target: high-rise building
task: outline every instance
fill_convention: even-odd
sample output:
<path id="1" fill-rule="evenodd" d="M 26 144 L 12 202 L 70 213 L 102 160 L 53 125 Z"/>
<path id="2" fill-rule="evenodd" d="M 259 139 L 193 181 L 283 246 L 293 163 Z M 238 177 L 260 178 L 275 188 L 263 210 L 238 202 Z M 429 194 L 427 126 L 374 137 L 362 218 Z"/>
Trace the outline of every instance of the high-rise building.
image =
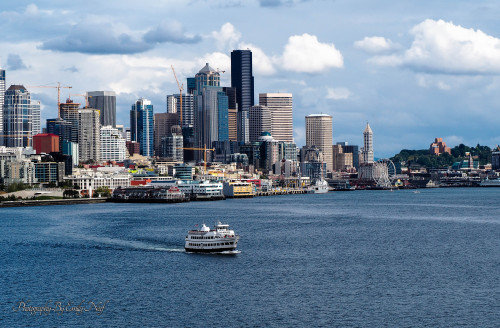
<path id="1" fill-rule="evenodd" d="M 3 120 L 4 102 L 4 98 L 6 85 L 5 74 L 5 70 L 1 69 L 1 66 L 0 68 L 0 146 L 4 146 L 4 137 Z"/>
<path id="2" fill-rule="evenodd" d="M 38 124 L 39 127 L 40 113 L 40 106 L 39 102 L 32 104 L 30 94 L 23 85 L 11 85 L 5 93 L 4 103 L 3 120 L 4 143 L 8 147 L 32 147 L 33 125 L 33 111 L 35 108 L 35 117 L 37 114 Z"/>
<path id="3" fill-rule="evenodd" d="M 217 141 L 229 141 L 229 128 L 228 105 L 228 98 L 225 92 L 219 91 L 217 94 L 217 106 L 218 106 L 217 110 L 218 114 L 217 121 L 217 131 L 218 135 L 217 137 Z"/>
<path id="4" fill-rule="evenodd" d="M 333 169 L 332 144 L 333 146 L 332 121 L 332 116 L 325 114 L 313 114 L 305 117 L 306 123 L 306 146 L 315 146 L 323 152 L 323 158 L 327 165 L 327 170 L 332 171 Z"/>
<path id="5" fill-rule="evenodd" d="M 189 127 L 194 127 L 194 95 L 190 94 L 182 94 L 182 128 Z M 170 113 L 179 113 L 179 124 L 180 122 L 180 111 L 181 113 L 180 94 L 174 94 L 167 96 L 168 101 L 171 103 L 170 107 L 175 105 L 175 109 L 168 109 L 167 112 Z"/>
<path id="6" fill-rule="evenodd" d="M 229 141 L 237 141 L 238 136 L 237 133 L 237 116 L 238 118 L 237 109 L 238 109 L 236 97 L 236 88 L 230 87 L 223 87 L 223 90 L 228 98 L 228 119 Z"/>
<path id="7" fill-rule="evenodd" d="M 154 115 L 154 154 L 157 156 L 161 156 L 162 142 L 162 138 L 167 136 L 170 132 L 173 125 L 178 125 L 179 117 L 178 113 L 158 113 Z"/>
<path id="8" fill-rule="evenodd" d="M 220 76 L 219 72 L 215 70 L 207 63 L 195 76 L 195 83 L 196 89 L 195 94 L 201 94 L 202 89 L 205 87 L 220 87 Z"/>
<path id="9" fill-rule="evenodd" d="M 71 142 L 73 124 L 71 122 L 57 118 L 55 119 L 46 119 L 46 125 L 47 133 L 56 134 L 59 138 L 59 152 L 63 152 L 63 145 L 65 140 Z"/>
<path id="10" fill-rule="evenodd" d="M 126 141 L 118 130 L 119 129 L 114 128 L 111 126 L 103 126 L 100 130 L 100 144 L 101 154 L 100 159 L 103 161 L 121 161 L 125 160 L 127 152 Z"/>
<path id="11" fill-rule="evenodd" d="M 235 88 L 238 107 L 238 141 L 245 142 L 249 142 L 249 128 L 248 111 L 250 107 L 254 105 L 254 79 L 252 71 L 252 52 L 249 50 L 233 50 L 231 53 L 231 86 Z"/>
<path id="12" fill-rule="evenodd" d="M 196 96 L 197 109 L 196 112 L 194 132 L 195 132 L 195 143 L 196 147 L 203 147 L 205 146 L 210 147 L 213 141 L 218 141 L 219 134 L 218 131 L 218 101 L 219 94 L 223 89 L 219 87 L 202 87 L 201 94 Z M 197 159 L 203 158 L 201 157 Z"/>
<path id="13" fill-rule="evenodd" d="M 173 96 L 175 95 L 167 95 L 166 99 L 167 107 L 167 113 L 177 113 L 177 99 Z"/>
<path id="14" fill-rule="evenodd" d="M 100 150 L 100 124 L 99 113 L 98 109 L 87 108 L 78 110 L 78 142 L 79 162 L 99 162 L 101 153 Z"/>
<path id="15" fill-rule="evenodd" d="M 368 164 L 373 163 L 374 161 L 373 140 L 373 132 L 371 128 L 367 122 L 367 124 L 363 134 L 364 138 L 364 142 L 363 157 L 363 163 Z"/>
<path id="16" fill-rule="evenodd" d="M 100 111 L 100 122 L 102 126 L 110 125 L 116 128 L 116 95 L 114 91 L 92 91 L 87 93 L 87 98 L 89 103 L 89 107 L 97 109 Z"/>
<path id="17" fill-rule="evenodd" d="M 255 142 L 259 140 L 265 131 L 271 134 L 271 130 L 272 126 L 271 121 L 271 112 L 267 107 L 259 105 L 249 107 L 249 138 L 250 142 Z"/>
<path id="18" fill-rule="evenodd" d="M 78 143 L 78 139 L 79 133 L 78 134 L 79 126 L 79 112 L 78 112 L 80 104 L 76 103 L 69 99 L 65 103 L 61 103 L 60 106 L 61 119 L 71 123 L 71 136 L 68 140 L 74 143 Z"/>
<path id="19" fill-rule="evenodd" d="M 31 105 L 30 103 L 32 114 L 32 136 L 33 136 L 40 133 L 41 131 L 41 105 L 40 101 L 35 100 L 31 100 Z"/>
<path id="20" fill-rule="evenodd" d="M 171 128 L 169 133 L 161 139 L 161 148 L 159 156 L 161 157 L 168 158 L 172 161 L 183 162 L 183 142 L 182 131 L 179 125 L 175 125 L 171 127 Z"/>
<path id="21" fill-rule="evenodd" d="M 293 143 L 293 122 L 292 99 L 292 93 L 261 93 L 259 96 L 259 105 L 267 107 L 271 113 L 271 136 L 277 141 L 282 141 L 290 143 Z"/>
<path id="22" fill-rule="evenodd" d="M 140 154 L 149 157 L 153 156 L 154 144 L 154 135 L 153 112 L 153 106 L 150 100 L 143 98 L 139 98 L 132 106 L 130 117 L 131 119 L 131 141 L 137 141 L 140 145 Z"/>

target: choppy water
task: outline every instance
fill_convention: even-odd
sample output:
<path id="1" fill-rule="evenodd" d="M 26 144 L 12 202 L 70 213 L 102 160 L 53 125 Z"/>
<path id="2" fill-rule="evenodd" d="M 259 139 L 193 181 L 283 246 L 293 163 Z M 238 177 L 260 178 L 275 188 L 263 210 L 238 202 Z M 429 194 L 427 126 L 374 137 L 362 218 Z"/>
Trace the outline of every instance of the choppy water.
<path id="1" fill-rule="evenodd" d="M 0 327 L 139 327 L 279 327 L 283 326 L 322 327 L 500 327 L 500 189 L 434 189 L 415 194 L 410 191 L 374 191 L 267 197 L 250 199 L 174 204 L 101 204 L 0 209 Z M 235 256 L 186 254 L 183 249 L 183 240 L 187 230 L 202 222 L 212 225 L 216 219 L 227 222 L 242 236 L 238 247 L 241 253 Z M 37 307 L 60 302 L 66 311 L 32 315 L 21 309 L 20 302 Z M 105 305 L 101 315 L 89 305 L 89 301 Z M 89 310 L 78 315 L 76 306 L 82 301 Z"/>

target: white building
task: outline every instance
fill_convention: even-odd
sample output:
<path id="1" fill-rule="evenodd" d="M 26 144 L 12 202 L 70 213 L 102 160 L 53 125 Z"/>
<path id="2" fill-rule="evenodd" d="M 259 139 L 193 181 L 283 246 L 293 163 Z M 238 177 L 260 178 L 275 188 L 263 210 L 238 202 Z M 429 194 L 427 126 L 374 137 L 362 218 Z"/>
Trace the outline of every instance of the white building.
<path id="1" fill-rule="evenodd" d="M 124 188 L 130 186 L 132 175 L 124 173 L 112 173 L 108 174 L 104 172 L 95 172 L 91 170 L 81 170 L 75 172 L 75 174 L 70 176 L 64 177 L 64 181 L 71 181 L 72 185 L 77 185 L 79 190 L 88 190 L 90 194 L 90 192 L 100 187 L 106 187 L 113 190 L 119 187 Z"/>
<path id="2" fill-rule="evenodd" d="M 374 162 L 373 140 L 373 132 L 371 128 L 367 122 L 367 124 L 363 134 L 364 138 L 364 147 L 362 152 L 363 156 L 363 163 L 369 164 Z"/>
<path id="3" fill-rule="evenodd" d="M 100 149 L 101 153 L 100 161 L 121 161 L 125 160 L 127 156 L 126 141 L 121 134 L 118 129 L 108 125 L 101 127 L 100 132 L 100 139 L 101 145 Z"/>
<path id="4" fill-rule="evenodd" d="M 327 164 L 327 170 L 333 171 L 333 158 L 332 147 L 333 143 L 332 124 L 332 116 L 325 114 L 313 114 L 305 117 L 306 123 L 306 146 L 310 147 L 315 146 L 323 152 L 324 160 Z"/>
<path id="5" fill-rule="evenodd" d="M 259 105 L 267 107 L 271 113 L 271 136 L 277 141 L 281 141 L 293 143 L 293 128 L 292 95 L 291 93 L 261 93 L 259 96 Z"/>

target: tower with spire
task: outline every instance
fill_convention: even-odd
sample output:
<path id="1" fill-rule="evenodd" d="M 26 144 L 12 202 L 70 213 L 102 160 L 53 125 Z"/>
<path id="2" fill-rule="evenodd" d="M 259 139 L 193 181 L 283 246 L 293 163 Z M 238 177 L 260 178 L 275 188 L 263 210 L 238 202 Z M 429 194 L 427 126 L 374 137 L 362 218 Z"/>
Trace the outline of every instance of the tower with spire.
<path id="1" fill-rule="evenodd" d="M 363 157 L 363 162 L 366 163 L 372 163 L 374 162 L 373 141 L 373 132 L 368 122 L 367 123 L 367 124 L 363 134 L 364 138 L 364 142 Z"/>

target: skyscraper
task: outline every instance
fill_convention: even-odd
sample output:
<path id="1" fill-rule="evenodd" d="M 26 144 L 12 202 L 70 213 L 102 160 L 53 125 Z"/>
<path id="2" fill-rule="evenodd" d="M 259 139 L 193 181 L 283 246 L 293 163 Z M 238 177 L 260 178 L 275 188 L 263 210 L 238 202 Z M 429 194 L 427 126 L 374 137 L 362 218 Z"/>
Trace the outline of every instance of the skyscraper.
<path id="1" fill-rule="evenodd" d="M 132 106 L 130 118 L 131 118 L 131 137 L 132 141 L 137 141 L 140 145 L 140 154 L 149 157 L 153 156 L 154 144 L 153 106 L 150 100 L 143 98 L 139 98 Z"/>
<path id="2" fill-rule="evenodd" d="M 332 116 L 325 114 L 313 114 L 305 117 L 306 123 L 306 146 L 315 146 L 323 152 L 323 158 L 327 165 L 327 170 L 333 171 L 333 162 L 332 147 L 333 143 L 332 128 Z"/>
<path id="3" fill-rule="evenodd" d="M 229 141 L 237 141 L 237 116 L 237 111 L 238 105 L 237 107 L 236 92 L 236 88 L 230 87 L 223 87 L 223 91 L 224 91 L 228 98 L 228 119 Z"/>
<path id="4" fill-rule="evenodd" d="M 259 105 L 267 107 L 271 113 L 271 136 L 277 141 L 282 141 L 290 143 L 293 143 L 293 126 L 292 103 L 292 93 L 261 93 L 259 96 Z"/>
<path id="5" fill-rule="evenodd" d="M 60 103 L 60 111 L 61 119 L 71 123 L 71 134 L 68 140 L 74 143 L 78 143 L 79 139 L 79 132 L 78 134 L 79 126 L 79 114 L 78 112 L 80 104 L 76 103 L 69 99 L 64 103 Z M 54 132 L 50 133 L 58 134 Z"/>
<path id="6" fill-rule="evenodd" d="M 238 106 L 238 141 L 248 142 L 249 138 L 249 130 L 248 111 L 250 107 L 254 105 L 254 79 L 252 71 L 252 52 L 249 50 L 233 50 L 231 53 L 231 86 L 236 88 L 236 99 Z"/>
<path id="7" fill-rule="evenodd" d="M 100 130 L 100 146 L 101 152 L 100 159 L 103 161 L 121 161 L 125 160 L 126 156 L 126 141 L 118 130 L 119 129 L 114 128 L 111 126 L 103 126 Z"/>
<path id="8" fill-rule="evenodd" d="M 32 105 L 30 94 L 23 85 L 11 85 L 5 93 L 3 119 L 4 142 L 7 147 L 27 147 L 32 146 L 33 126 L 33 110 L 35 107 L 35 115 L 38 115 L 38 127 L 39 125 L 39 110 L 40 106 L 38 102 Z"/>
<path id="9" fill-rule="evenodd" d="M 1 66 L 0 68 L 0 146 L 4 146 L 4 139 L 3 118 L 4 102 L 5 88 L 6 84 L 5 77 L 5 70 L 1 69 Z"/>
<path id="10" fill-rule="evenodd" d="M 267 107 L 259 105 L 249 107 L 249 142 L 255 142 L 259 140 L 264 132 L 271 134 L 271 130 L 272 126 L 271 121 L 271 112 Z"/>
<path id="11" fill-rule="evenodd" d="M 87 93 L 89 103 L 89 107 L 97 109 L 100 111 L 100 122 L 102 126 L 110 125 L 116 128 L 116 95 L 114 91 L 92 91 Z"/>
<path id="12" fill-rule="evenodd" d="M 156 156 L 160 156 L 162 144 L 162 138 L 167 136 L 171 132 L 171 127 L 178 124 L 179 118 L 178 113 L 155 113 L 154 116 L 154 152 Z"/>
<path id="13" fill-rule="evenodd" d="M 100 150 L 100 126 L 99 111 L 91 108 L 86 108 L 84 109 L 78 109 L 78 139 L 79 161 L 82 162 L 99 162 L 101 153 Z"/>
<path id="14" fill-rule="evenodd" d="M 372 163 L 374 162 L 373 141 L 373 132 L 367 121 L 367 124 L 363 134 L 364 138 L 363 160 L 364 163 Z"/>

